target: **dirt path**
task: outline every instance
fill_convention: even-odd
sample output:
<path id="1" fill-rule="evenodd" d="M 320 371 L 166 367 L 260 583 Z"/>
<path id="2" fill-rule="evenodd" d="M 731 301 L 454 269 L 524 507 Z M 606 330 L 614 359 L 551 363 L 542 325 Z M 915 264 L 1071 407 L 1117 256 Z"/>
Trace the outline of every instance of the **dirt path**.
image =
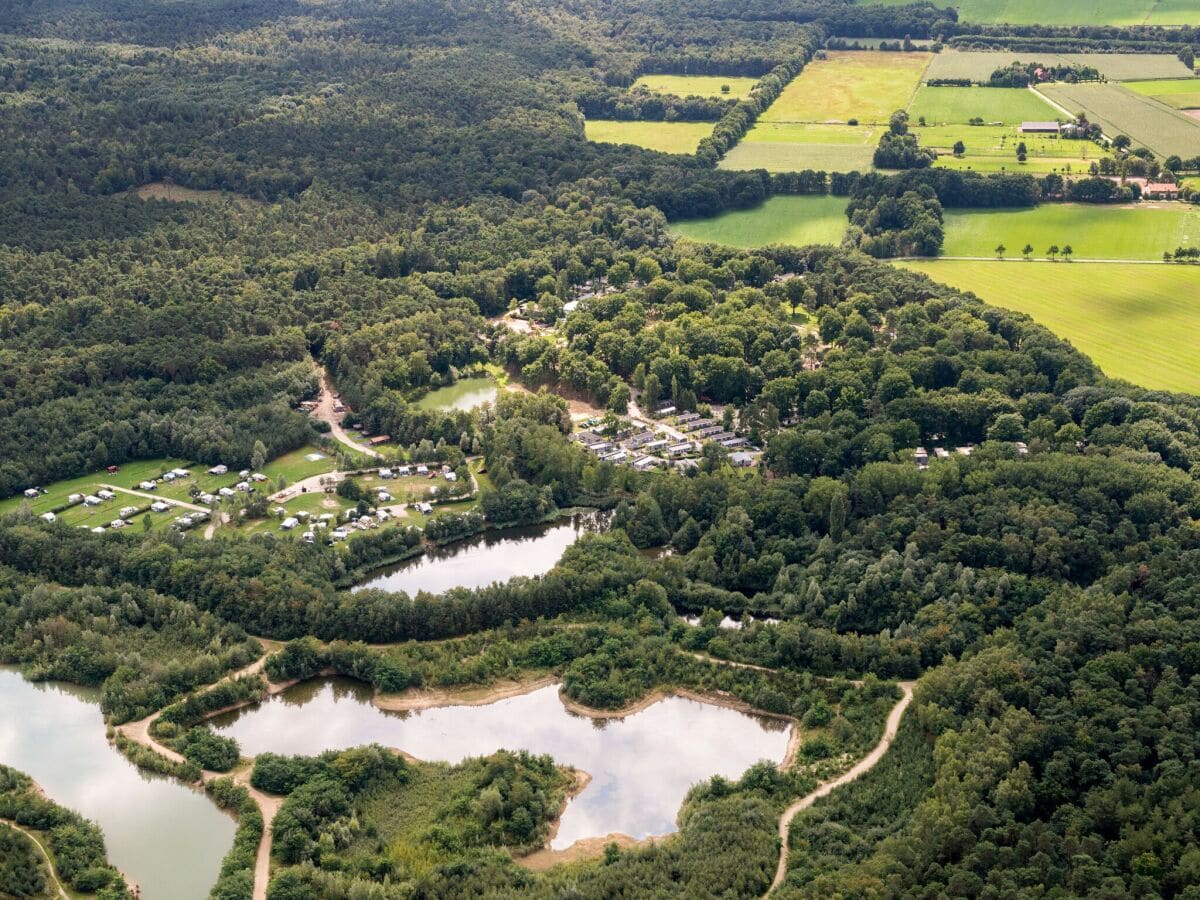
<path id="1" fill-rule="evenodd" d="M 330 433 L 335 440 L 352 449 L 367 456 L 382 459 L 383 455 L 372 449 L 363 446 L 354 441 L 341 426 L 341 422 L 344 416 L 344 412 L 334 412 L 334 392 L 327 373 L 323 367 L 318 367 L 321 391 L 317 406 L 312 415 L 330 425 Z"/>
<path id="2" fill-rule="evenodd" d="M 138 491 L 113 485 L 105 484 L 106 489 L 116 492 L 157 501 L 161 500 L 171 505 L 190 510 L 207 513 L 211 511 L 208 507 L 172 498 L 164 497 L 148 492 Z"/>
<path id="3" fill-rule="evenodd" d="M 70 900 L 69 896 L 58 876 L 51 857 L 46 848 L 34 834 L 9 819 L 0 819 L 2 823 L 27 837 L 37 848 L 43 857 L 50 874 L 50 878 L 58 892 L 61 900 Z"/>
<path id="4" fill-rule="evenodd" d="M 886 721 L 884 733 L 879 743 L 862 759 L 842 775 L 821 784 L 810 793 L 791 804 L 783 813 L 779 821 L 780 857 L 775 876 L 765 896 L 781 885 L 786 877 L 788 865 L 790 828 L 792 820 L 799 812 L 812 806 L 814 802 L 872 769 L 884 756 L 892 744 L 905 711 L 912 700 L 914 682 L 899 682 L 903 696 L 892 709 Z"/>
<path id="5" fill-rule="evenodd" d="M 675 441 L 680 442 L 691 440 L 681 431 L 659 420 L 649 417 L 640 407 L 636 398 L 631 397 L 627 409 L 627 413 L 630 418 L 652 429 L 662 431 Z"/>

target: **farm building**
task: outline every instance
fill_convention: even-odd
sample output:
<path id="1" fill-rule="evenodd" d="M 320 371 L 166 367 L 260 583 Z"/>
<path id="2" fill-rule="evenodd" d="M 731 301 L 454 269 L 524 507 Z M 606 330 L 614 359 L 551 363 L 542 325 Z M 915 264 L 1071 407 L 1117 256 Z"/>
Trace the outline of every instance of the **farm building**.
<path id="1" fill-rule="evenodd" d="M 1147 199 L 1166 200 L 1174 200 L 1179 198 L 1180 190 L 1179 186 L 1169 182 L 1160 183 L 1152 182 L 1147 182 L 1142 190 L 1142 196 Z"/>
<path id="2" fill-rule="evenodd" d="M 1059 134 L 1061 129 L 1060 123 L 1056 122 L 1038 121 L 1027 121 L 1021 123 L 1019 130 L 1023 134 Z"/>

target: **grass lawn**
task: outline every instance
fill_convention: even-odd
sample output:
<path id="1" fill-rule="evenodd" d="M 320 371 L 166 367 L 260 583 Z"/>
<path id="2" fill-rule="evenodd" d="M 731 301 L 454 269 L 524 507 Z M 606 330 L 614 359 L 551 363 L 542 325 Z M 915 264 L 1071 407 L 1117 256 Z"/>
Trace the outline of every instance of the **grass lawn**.
<path id="1" fill-rule="evenodd" d="M 1195 302 L 1197 275 L 1195 267 L 1166 265 L 1078 263 L 974 262 L 942 260 L 901 264 L 958 288 L 971 291 L 989 303 L 1026 313 L 1091 357 L 1106 374 L 1150 388 L 1200 394 L 1200 307 Z"/>
<path id="2" fill-rule="evenodd" d="M 712 133 L 714 123 L 698 122 L 665 122 L 643 121 L 587 120 L 585 130 L 588 140 L 601 143 L 630 144 L 667 153 L 684 154 L 694 154 L 700 141 Z"/>
<path id="3" fill-rule="evenodd" d="M 1016 126 L 972 126 L 964 124 L 913 127 L 912 132 L 919 136 L 922 145 L 939 151 L 939 158 L 936 164 L 941 167 L 987 172 L 1072 173 L 1087 172 L 1092 162 L 1111 154 L 1093 142 L 1060 139 L 1046 136 L 1021 135 Z M 1021 142 L 1026 144 L 1027 158 L 1024 165 L 1017 160 L 1016 149 Z M 967 149 L 962 157 L 952 156 L 953 145 L 961 140 Z"/>
<path id="4" fill-rule="evenodd" d="M 923 116 L 929 125 L 952 124 L 967 124 L 972 118 L 980 117 L 989 124 L 1017 125 L 1023 121 L 1035 120 L 1050 121 L 1062 115 L 1033 92 L 1022 88 L 958 87 L 939 87 L 921 86 L 909 109 L 910 119 L 915 124 Z"/>
<path id="5" fill-rule="evenodd" d="M 986 80 L 995 70 L 1015 61 L 1039 61 L 1046 64 L 1074 64 L 1094 67 L 1110 80 L 1120 81 L 1138 79 L 1191 77 L 1191 73 L 1174 54 L 1140 54 L 1126 53 L 1096 54 L 1080 53 L 1064 54 L 1042 53 L 1017 53 L 1009 51 L 964 51 L 947 49 L 937 55 L 926 73 L 926 79 L 949 78 L 968 78 L 978 81 Z"/>
<path id="6" fill-rule="evenodd" d="M 1163 252 L 1184 245 L 1200 245 L 1200 209 L 1183 204 L 1137 207 L 1110 207 L 1075 204 L 1044 204 L 1032 209 L 1008 210 L 947 210 L 945 216 L 946 238 L 943 251 L 944 256 L 994 256 L 994 247 L 1003 242 L 1010 256 L 1017 257 L 1027 242 L 1035 248 L 1034 255 L 1041 258 L 1051 244 L 1072 245 L 1076 259 L 1161 259 Z"/>
<path id="7" fill-rule="evenodd" d="M 153 459 L 131 462 L 121 466 L 117 473 L 110 475 L 102 469 L 98 472 L 44 486 L 49 492 L 29 501 L 31 511 L 36 515 L 66 504 L 71 493 L 93 494 L 105 484 L 134 489 L 140 481 L 153 479 L 171 468 L 188 466 L 185 461 L 170 459 Z M 0 515 L 19 509 L 25 499 L 22 494 L 0 501 Z M 141 501 L 135 498 L 127 498 L 127 502 L 116 504 L 119 506 L 140 505 Z"/>
<path id="8" fill-rule="evenodd" d="M 1121 84 L 1103 83 L 1043 85 L 1038 90 L 1064 108 L 1086 112 L 1090 120 L 1102 127 L 1106 135 L 1126 134 L 1137 144 L 1145 146 L 1161 157 L 1173 155 L 1189 158 L 1200 155 L 1200 122 L 1152 98 L 1138 93 Z"/>
<path id="9" fill-rule="evenodd" d="M 324 474 L 335 471 L 337 461 L 324 451 L 312 446 L 306 446 L 281 456 L 263 466 L 262 473 L 270 479 L 270 484 L 274 485 L 281 476 L 290 484 L 312 476 Z M 310 456 L 319 457 L 314 459 L 309 459 Z"/>
<path id="10" fill-rule="evenodd" d="M 1200 79 L 1193 78 L 1153 80 L 1126 83 L 1126 87 L 1136 93 L 1152 97 L 1176 109 L 1193 109 L 1200 108 Z"/>
<path id="11" fill-rule="evenodd" d="M 686 97 L 693 96 L 715 98 L 744 99 L 748 97 L 752 88 L 758 83 L 759 79 L 750 77 L 696 76 L 674 75 L 644 75 L 637 79 L 633 87 L 641 87 L 653 92 Z M 722 87 L 729 87 L 728 92 L 723 91 Z"/>
<path id="12" fill-rule="evenodd" d="M 825 196 L 774 196 L 755 209 L 726 212 L 716 217 L 675 223 L 672 229 L 679 235 L 697 240 L 737 247 L 751 248 L 776 243 L 798 245 L 839 243 L 848 225 L 846 213 L 847 198 Z"/>
<path id="13" fill-rule="evenodd" d="M 845 122 L 852 118 L 865 123 L 886 123 L 894 111 L 907 108 L 933 55 L 921 52 L 830 51 L 826 60 L 812 60 L 759 118 L 759 122 Z"/>

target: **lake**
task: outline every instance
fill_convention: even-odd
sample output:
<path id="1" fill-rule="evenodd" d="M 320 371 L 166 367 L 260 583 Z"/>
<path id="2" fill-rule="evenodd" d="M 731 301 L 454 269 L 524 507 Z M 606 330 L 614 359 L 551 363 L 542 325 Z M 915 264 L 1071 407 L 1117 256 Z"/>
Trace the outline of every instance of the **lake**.
<path id="1" fill-rule="evenodd" d="M 676 831 L 676 815 L 689 787 L 716 774 L 736 779 L 752 764 L 763 759 L 778 763 L 786 754 L 789 724 L 690 699 L 670 697 L 623 719 L 595 720 L 569 712 L 560 701 L 556 684 L 483 706 L 450 706 L 405 713 L 385 712 L 372 705 L 370 687 L 347 679 L 327 679 L 302 683 L 263 703 L 212 719 L 215 730 L 239 741 L 245 755 L 269 752 L 309 755 L 371 743 L 401 749 L 421 759 L 455 762 L 505 749 L 552 755 L 557 763 L 571 765 L 592 775 L 590 783 L 567 807 L 551 846 L 560 850 L 581 839 L 621 832 L 637 839 Z"/>
<path id="2" fill-rule="evenodd" d="M 236 822 L 217 808 L 206 796 L 176 781 L 142 773 L 109 744 L 99 704 L 99 691 L 56 683 L 30 683 L 14 669 L 0 668 L 0 761 L 33 777 L 53 800 L 97 823 L 104 832 L 110 861 L 141 888 L 143 900 L 203 900 L 218 877 L 221 861 L 232 845 Z"/>
<path id="3" fill-rule="evenodd" d="M 462 379 L 450 385 L 432 391 L 419 399 L 416 404 L 418 408 L 428 410 L 470 410 L 485 403 L 494 403 L 499 391 L 498 385 L 492 378 L 483 376 Z"/>
<path id="4" fill-rule="evenodd" d="M 491 531 L 429 551 L 420 556 L 377 571 L 373 576 L 354 587 L 355 591 L 367 588 L 407 592 L 411 597 L 420 591 L 439 593 L 455 587 L 477 588 L 519 576 L 531 576 L 543 574 L 553 568 L 568 547 L 586 532 L 604 530 L 609 517 L 606 513 L 586 512 L 549 524 Z"/>

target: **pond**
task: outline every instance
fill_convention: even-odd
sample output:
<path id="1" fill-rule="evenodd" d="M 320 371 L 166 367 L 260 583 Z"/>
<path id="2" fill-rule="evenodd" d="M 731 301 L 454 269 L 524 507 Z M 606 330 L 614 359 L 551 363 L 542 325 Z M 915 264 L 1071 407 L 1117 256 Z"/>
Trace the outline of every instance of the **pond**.
<path id="1" fill-rule="evenodd" d="M 432 391 L 418 400 L 415 406 L 425 410 L 456 410 L 467 411 L 486 403 L 494 403 L 499 391 L 498 385 L 491 377 L 479 376 L 459 380 L 452 384 Z"/>
<path id="2" fill-rule="evenodd" d="M 54 683 L 30 683 L 14 669 L 0 668 L 0 761 L 33 777 L 53 800 L 97 823 L 104 832 L 110 861 L 141 889 L 143 900 L 202 900 L 218 877 L 221 861 L 232 845 L 235 823 L 202 794 L 172 780 L 143 774 L 108 743 L 97 690 Z"/>
<path id="3" fill-rule="evenodd" d="M 504 581 L 516 576 L 531 576 L 543 574 L 553 568 L 568 547 L 586 532 L 604 530 L 609 518 L 606 513 L 586 512 L 549 524 L 491 531 L 429 551 L 420 556 L 380 570 L 352 590 L 373 588 L 391 591 L 404 591 L 413 597 L 420 591 L 440 593 L 454 587 L 477 588 Z"/>
<path id="4" fill-rule="evenodd" d="M 244 755 L 271 752 L 309 755 L 371 743 L 401 749 L 423 760 L 455 762 L 505 749 L 550 754 L 556 762 L 580 768 L 592 777 L 587 787 L 568 804 L 551 847 L 562 850 L 580 839 L 620 832 L 638 838 L 674 832 L 680 806 L 690 786 L 718 774 L 735 779 L 757 760 L 782 761 L 788 744 L 788 723 L 685 698 L 669 697 L 623 719 L 595 720 L 572 713 L 563 706 L 555 685 L 480 706 L 450 706 L 406 713 L 384 712 L 371 703 L 371 688 L 344 678 L 302 683 L 259 705 L 227 714 L 211 722 L 218 731 L 239 741 Z"/>

